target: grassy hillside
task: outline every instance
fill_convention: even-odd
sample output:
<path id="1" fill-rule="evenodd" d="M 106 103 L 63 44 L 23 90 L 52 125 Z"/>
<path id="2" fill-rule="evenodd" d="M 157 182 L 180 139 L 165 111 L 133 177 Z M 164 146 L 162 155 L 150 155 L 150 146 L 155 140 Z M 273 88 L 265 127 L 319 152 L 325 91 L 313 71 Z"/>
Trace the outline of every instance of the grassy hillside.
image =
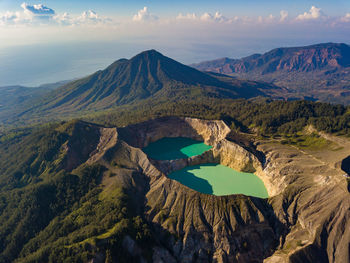
<path id="1" fill-rule="evenodd" d="M 302 130 L 309 124 L 315 126 L 318 130 L 346 135 L 350 135 L 350 108 L 342 105 L 336 105 L 306 101 L 275 101 L 263 99 L 251 100 L 234 100 L 209 99 L 198 102 L 166 102 L 153 105 L 145 103 L 135 106 L 130 106 L 121 108 L 103 113 L 92 114 L 83 119 L 109 126 L 122 126 L 146 120 L 150 118 L 154 118 L 166 116 L 178 116 L 193 117 L 205 119 L 223 119 L 235 130 L 245 131 L 246 132 L 250 130 L 261 135 L 288 134 L 292 134 Z"/>

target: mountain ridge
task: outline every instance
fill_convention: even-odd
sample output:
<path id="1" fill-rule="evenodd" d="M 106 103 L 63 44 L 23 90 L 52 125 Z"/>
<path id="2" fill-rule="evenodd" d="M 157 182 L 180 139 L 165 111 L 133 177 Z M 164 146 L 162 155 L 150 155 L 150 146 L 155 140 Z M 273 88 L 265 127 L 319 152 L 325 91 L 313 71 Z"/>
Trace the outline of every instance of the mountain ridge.
<path id="1" fill-rule="evenodd" d="M 263 54 L 256 54 L 238 59 L 222 58 L 210 61 L 207 61 L 190 65 L 199 70 L 231 75 L 239 78 L 257 81 L 265 81 L 283 87 L 290 89 L 296 96 L 300 98 L 304 96 L 313 97 L 325 102 L 350 104 L 350 79 L 349 75 L 350 69 L 350 46 L 343 43 L 322 43 L 308 46 L 283 48 L 277 48 L 269 51 Z"/>
<path id="2" fill-rule="evenodd" d="M 350 46 L 343 43 L 323 43 L 302 47 L 286 47 L 276 48 L 262 54 L 255 54 L 238 59 L 233 59 L 226 57 L 202 62 L 191 65 L 200 70 L 207 70 L 225 74 L 234 73 L 246 73 L 260 67 L 263 74 L 266 65 L 271 66 L 270 70 L 284 70 L 293 71 L 297 70 L 304 71 L 308 71 L 314 69 L 321 69 L 327 66 L 338 67 L 350 67 Z M 282 61 L 278 64 L 274 63 L 278 58 L 282 59 L 286 54 L 289 61 Z M 215 64 L 216 62 L 218 67 L 220 65 L 224 68 L 211 69 L 211 64 Z M 298 59 L 297 56 L 305 56 L 307 59 Z M 299 65 L 294 62 L 304 63 L 304 65 Z M 273 63 L 271 65 L 267 63 Z"/>

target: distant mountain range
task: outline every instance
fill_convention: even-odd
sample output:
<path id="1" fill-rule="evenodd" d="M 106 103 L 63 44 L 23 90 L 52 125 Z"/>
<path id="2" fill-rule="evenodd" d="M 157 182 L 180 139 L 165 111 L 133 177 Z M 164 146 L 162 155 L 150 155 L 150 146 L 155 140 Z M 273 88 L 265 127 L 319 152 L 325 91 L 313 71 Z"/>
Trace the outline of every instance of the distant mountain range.
<path id="1" fill-rule="evenodd" d="M 319 100 L 328 102 L 350 104 L 350 46 L 345 44 L 329 43 L 301 47 L 281 48 L 274 49 L 264 54 L 256 54 L 239 59 L 223 58 L 190 65 L 199 70 L 226 74 L 240 78 L 258 81 L 265 81 L 288 89 L 291 93 L 291 97 L 301 98 L 310 97 Z"/>

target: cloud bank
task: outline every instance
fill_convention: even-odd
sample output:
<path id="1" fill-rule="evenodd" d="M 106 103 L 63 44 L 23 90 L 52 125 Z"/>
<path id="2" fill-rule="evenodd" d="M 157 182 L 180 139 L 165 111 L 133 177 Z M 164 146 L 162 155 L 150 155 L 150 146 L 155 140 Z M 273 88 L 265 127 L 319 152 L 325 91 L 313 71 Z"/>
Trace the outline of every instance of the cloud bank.
<path id="1" fill-rule="evenodd" d="M 296 19 L 299 20 L 315 20 L 325 16 L 325 15 L 321 10 L 321 8 L 318 8 L 314 6 L 312 6 L 309 11 L 310 12 L 305 12 L 302 14 L 298 15 Z"/>
<path id="2" fill-rule="evenodd" d="M 341 21 L 342 21 L 346 23 L 350 23 L 350 13 L 348 13 L 343 17 L 342 16 Z"/>
<path id="3" fill-rule="evenodd" d="M 259 24 L 282 24 L 289 23 L 315 21 L 320 21 L 325 23 L 330 22 L 334 25 L 350 23 L 350 12 L 341 17 L 328 17 L 320 8 L 313 6 L 307 11 L 294 17 L 290 16 L 287 10 L 281 10 L 277 15 L 271 14 L 265 17 L 261 16 L 254 17 L 240 16 L 226 17 L 217 10 L 215 13 L 205 12 L 201 14 L 191 13 L 184 14 L 180 13 L 176 16 L 172 17 L 170 16 L 164 17 L 151 13 L 148 7 L 146 6 L 139 10 L 128 19 L 117 17 L 105 17 L 101 16 L 92 10 L 85 11 L 77 15 L 71 15 L 67 12 L 58 14 L 52 8 L 39 4 L 30 5 L 25 2 L 21 4 L 22 12 L 8 11 L 0 15 L 0 25 L 38 25 L 38 24 L 67 26 L 78 25 L 102 25 L 106 24 L 113 25 L 122 23 L 127 24 L 131 22 L 140 22 L 144 23 L 157 21 L 158 24 L 169 23 L 176 21 L 184 23 L 195 21 L 199 23 L 236 24 L 254 25 Z"/>
<path id="4" fill-rule="evenodd" d="M 95 11 L 91 10 L 85 11 L 79 15 L 72 16 L 67 12 L 60 14 L 56 14 L 55 10 L 41 4 L 30 5 L 25 2 L 21 4 L 22 12 L 14 12 L 8 11 L 2 15 L 0 15 L 0 25 L 4 26 L 9 25 L 23 25 L 28 26 L 49 25 L 53 26 L 58 25 L 64 26 L 83 25 L 92 25 L 109 23 L 112 19 L 99 16 Z"/>
<path id="5" fill-rule="evenodd" d="M 253 39 L 279 38 L 284 39 L 308 39 L 315 37 L 312 42 L 316 41 L 316 35 L 327 41 L 338 41 L 342 39 L 350 39 L 347 36 L 350 29 L 350 13 L 345 13 L 341 16 L 329 16 L 318 7 L 313 6 L 308 10 L 297 15 L 290 15 L 288 11 L 284 10 L 265 16 L 242 16 L 223 14 L 219 11 L 195 13 L 195 12 L 172 14 L 155 14 L 146 6 L 123 17 L 117 15 L 108 17 L 91 10 L 84 11 L 77 14 L 71 14 L 67 12 L 58 12 L 52 8 L 39 4 L 34 6 L 24 3 L 18 7 L 20 11 L 10 10 L 0 15 L 0 46 L 21 44 L 66 41 L 91 41 L 95 40 L 102 41 L 128 40 L 135 39 L 146 42 L 166 41 L 170 45 L 179 45 L 186 42 L 198 43 L 205 45 L 210 42 L 216 43 L 220 41 L 220 45 L 229 45 L 233 42 L 244 38 Z"/>
<path id="6" fill-rule="evenodd" d="M 137 22 L 154 21 L 158 20 L 158 18 L 157 16 L 152 14 L 148 11 L 148 7 L 144 7 L 143 9 L 139 10 L 137 14 L 134 15 L 132 20 Z"/>

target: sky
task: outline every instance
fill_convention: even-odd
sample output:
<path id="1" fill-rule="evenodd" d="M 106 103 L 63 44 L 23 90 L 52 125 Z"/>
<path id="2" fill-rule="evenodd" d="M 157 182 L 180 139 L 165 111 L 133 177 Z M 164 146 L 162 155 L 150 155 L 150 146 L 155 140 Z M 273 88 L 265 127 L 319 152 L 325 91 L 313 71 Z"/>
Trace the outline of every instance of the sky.
<path id="1" fill-rule="evenodd" d="M 0 86 L 12 84 L 33 85 L 46 82 L 83 76 L 105 67 L 117 59 L 124 57 L 128 58 L 143 50 L 154 48 L 168 56 L 187 64 L 222 57 L 238 58 L 255 53 L 262 53 L 277 47 L 306 45 L 325 42 L 342 42 L 350 44 L 350 0 L 263 0 L 219 0 L 215 1 L 183 0 L 174 1 L 164 0 L 151 0 L 147 1 L 135 0 L 56 0 L 36 1 L 0 0 Z"/>

